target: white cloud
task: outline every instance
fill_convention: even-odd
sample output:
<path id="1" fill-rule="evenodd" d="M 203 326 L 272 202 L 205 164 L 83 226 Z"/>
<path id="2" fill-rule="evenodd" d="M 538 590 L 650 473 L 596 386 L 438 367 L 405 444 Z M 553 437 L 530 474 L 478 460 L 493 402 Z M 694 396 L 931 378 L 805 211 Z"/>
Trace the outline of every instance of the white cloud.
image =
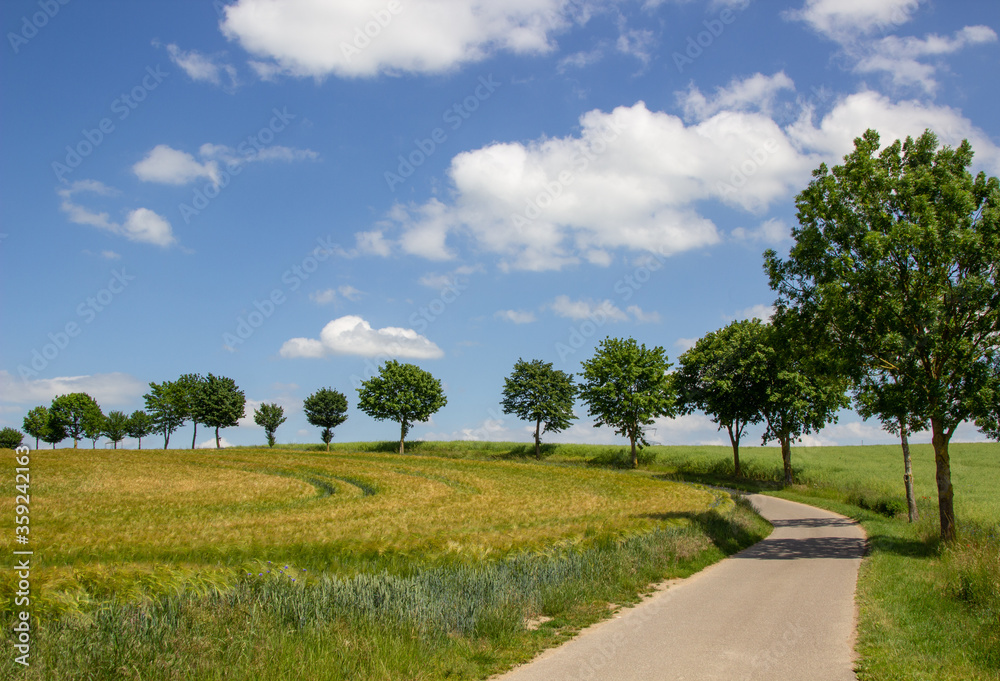
<path id="1" fill-rule="evenodd" d="M 633 320 L 639 323 L 649 323 L 660 322 L 661 318 L 659 313 L 655 311 L 651 312 L 646 312 L 636 305 L 631 305 L 626 308 L 626 311 L 632 316 Z"/>
<path id="2" fill-rule="evenodd" d="M 582 68 L 600 62 L 604 55 L 604 50 L 603 46 L 599 46 L 591 50 L 575 52 L 561 59 L 557 66 L 557 72 L 562 73 L 571 68 Z"/>
<path id="3" fill-rule="evenodd" d="M 399 358 L 432 359 L 443 356 L 443 351 L 435 344 L 414 330 L 395 327 L 373 329 L 367 321 L 355 315 L 347 315 L 329 322 L 321 332 L 319 340 L 306 338 L 293 338 L 283 344 L 279 352 L 282 357 L 289 358 L 301 357 L 314 358 L 330 355 L 357 355 L 371 357 L 381 355 Z"/>
<path id="4" fill-rule="evenodd" d="M 773 305 L 756 304 L 745 309 L 738 311 L 734 317 L 723 317 L 731 320 L 758 319 L 765 322 L 769 322 L 775 311 Z"/>
<path id="5" fill-rule="evenodd" d="M 554 49 L 549 35 L 570 25 L 573 6 L 568 0 L 391 0 L 241 0 L 225 7 L 225 17 L 220 25 L 223 33 L 257 58 L 250 64 L 262 78 L 273 79 L 278 72 L 299 77 L 372 77 L 384 73 L 442 73 L 465 64 L 480 61 L 499 50 L 522 54 L 541 54 Z"/>
<path id="6" fill-rule="evenodd" d="M 751 243 L 779 244 L 790 239 L 790 228 L 780 219 L 772 218 L 763 222 L 755 229 L 751 230 L 741 227 L 736 228 L 732 230 L 731 235 L 734 240 Z"/>
<path id="7" fill-rule="evenodd" d="M 313 150 L 292 148 L 280 145 L 272 145 L 263 147 L 259 149 L 248 147 L 242 152 L 225 145 L 206 143 L 199 148 L 199 154 L 202 158 L 218 160 L 225 163 L 238 165 L 254 161 L 271 161 L 292 162 L 319 159 L 319 154 Z"/>
<path id="8" fill-rule="evenodd" d="M 61 209 L 73 223 L 90 225 L 125 237 L 132 241 L 154 244 L 163 247 L 171 246 L 175 241 L 170 223 L 166 219 L 148 208 L 139 208 L 129 212 L 123 225 L 113 221 L 106 212 L 97 213 L 75 202 L 73 197 L 80 192 L 109 196 L 117 195 L 117 191 L 96 181 L 84 180 L 56 191 L 61 198 Z M 121 257 L 112 251 L 105 251 L 101 254 L 108 258 Z"/>
<path id="9" fill-rule="evenodd" d="M 522 324 L 531 323 L 536 321 L 536 317 L 534 313 L 530 311 L 512 310 L 503 310 L 497 311 L 494 315 L 495 318 L 515 324 Z"/>
<path id="10" fill-rule="evenodd" d="M 207 82 L 216 85 L 222 85 L 222 74 L 226 75 L 228 79 L 227 88 L 234 88 L 238 85 L 235 68 L 230 64 L 221 62 L 216 58 L 210 57 L 193 50 L 185 52 L 175 44 L 168 44 L 166 48 L 172 62 L 182 69 L 192 80 Z"/>
<path id="11" fill-rule="evenodd" d="M 693 347 L 699 339 L 697 338 L 679 338 L 675 341 L 674 346 L 682 353 Z"/>
<path id="12" fill-rule="evenodd" d="M 196 444 L 196 449 L 215 449 L 217 445 L 216 439 L 213 430 L 211 437 L 203 441 Z M 228 441 L 225 437 L 220 434 L 219 442 L 218 444 L 223 448 L 233 447 L 234 445 Z"/>
<path id="13" fill-rule="evenodd" d="M 337 300 L 338 295 L 343 298 L 350 301 L 357 301 L 363 294 L 362 292 L 350 285 L 342 285 L 334 289 L 328 289 L 312 292 L 309 296 L 310 300 L 319 304 L 328 304 Z"/>
<path id="14" fill-rule="evenodd" d="M 735 78 L 725 87 L 718 87 L 712 97 L 706 97 L 692 82 L 687 91 L 677 93 L 677 101 L 688 118 L 702 121 L 722 111 L 756 111 L 768 113 L 772 110 L 775 98 L 783 90 L 795 90 L 794 81 L 781 71 L 769 77 L 759 73 L 743 79 Z"/>
<path id="15" fill-rule="evenodd" d="M 75 392 L 86 392 L 103 406 L 128 406 L 148 390 L 148 385 L 128 374 L 118 372 L 78 376 L 20 380 L 5 370 L 0 370 L 0 395 L 3 395 L 3 402 L 28 405 L 47 404 L 56 396 Z"/>
<path id="16" fill-rule="evenodd" d="M 174 149 L 167 145 L 161 144 L 155 147 L 141 160 L 133 166 L 133 171 L 141 181 L 169 184 L 183 185 L 203 177 L 217 184 L 219 180 L 219 173 L 218 164 L 213 161 L 200 163 L 189 153 Z"/>
<path id="17" fill-rule="evenodd" d="M 868 35 L 878 32 L 885 33 L 910 21 L 921 0 L 807 0 L 800 10 L 789 10 L 784 13 L 786 19 L 803 21 L 819 33 L 838 42 L 854 40 L 858 35 Z"/>
<path id="18" fill-rule="evenodd" d="M 605 320 L 618 322 L 628 320 L 628 315 L 608 300 L 598 301 L 588 300 L 571 300 L 567 295 L 561 295 L 556 297 L 550 307 L 557 316 L 577 320 L 601 318 Z"/>
<path id="19" fill-rule="evenodd" d="M 117 260 L 121 258 L 120 254 L 114 251 L 110 250 L 103 250 L 100 255 L 106 259 L 113 260 Z"/>

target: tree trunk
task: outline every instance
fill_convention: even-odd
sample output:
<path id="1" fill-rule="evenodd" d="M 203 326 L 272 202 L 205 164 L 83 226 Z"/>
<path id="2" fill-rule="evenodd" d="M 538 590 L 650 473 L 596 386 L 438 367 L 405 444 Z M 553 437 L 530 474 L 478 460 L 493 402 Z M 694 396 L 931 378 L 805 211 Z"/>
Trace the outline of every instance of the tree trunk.
<path id="1" fill-rule="evenodd" d="M 170 433 L 166 431 L 165 430 L 164 436 L 165 434 L 164 450 L 168 449 Z"/>
<path id="2" fill-rule="evenodd" d="M 900 424 L 901 444 L 903 453 L 904 465 L 904 483 L 906 494 L 908 510 L 908 519 L 910 523 L 916 522 L 919 518 L 914 491 L 911 459 L 908 441 L 907 430 L 901 418 Z"/>
<path id="3" fill-rule="evenodd" d="M 732 424 L 727 424 L 727 428 L 731 442 L 733 451 L 735 478 L 741 478 L 741 467 L 739 455 L 739 444 L 740 440 L 738 432 L 734 434 Z"/>
<path id="4" fill-rule="evenodd" d="M 781 449 L 784 472 L 784 482 L 785 486 L 791 486 L 793 483 L 793 474 L 791 461 L 790 438 L 788 435 L 778 438 L 781 445 Z"/>
<path id="5" fill-rule="evenodd" d="M 138 449 L 141 450 L 141 438 L 142 437 L 138 438 Z"/>
<path id="6" fill-rule="evenodd" d="M 39 438 L 40 437 L 36 436 L 36 445 L 35 450 L 38 450 L 39 448 Z"/>
<path id="7" fill-rule="evenodd" d="M 630 438 L 631 446 L 631 466 L 634 470 L 638 467 L 638 463 L 636 446 L 636 442 L 634 437 Z"/>
<path id="8" fill-rule="evenodd" d="M 194 430 L 192 440 L 192 449 L 193 451 L 196 447 L 196 440 L 197 426 L 197 422 L 193 421 Z"/>
<path id="9" fill-rule="evenodd" d="M 940 419 L 932 418 L 932 441 L 934 449 L 936 466 L 936 479 L 938 490 L 938 494 L 941 540 L 949 543 L 956 539 L 956 525 L 954 512 L 953 493 L 950 470 L 950 460 L 948 448 L 950 435 L 945 432 L 943 424 Z"/>
<path id="10" fill-rule="evenodd" d="M 401 421 L 401 427 L 399 447 L 399 454 L 403 455 L 404 451 L 404 442 L 406 431 L 406 427 L 405 422 Z"/>
<path id="11" fill-rule="evenodd" d="M 219 428 L 218 425 L 215 429 L 215 436 L 217 447 L 217 449 L 221 449 L 221 444 L 220 439 Z"/>
<path id="12" fill-rule="evenodd" d="M 117 449 L 117 442 L 116 440 L 113 444 L 115 446 L 113 447 L 116 451 Z"/>
<path id="13" fill-rule="evenodd" d="M 72 448 L 77 449 L 78 447 L 78 440 L 74 438 L 74 447 Z"/>
<path id="14" fill-rule="evenodd" d="M 536 459 L 540 459 L 540 430 L 541 418 L 539 417 L 536 422 L 536 427 L 534 435 L 535 445 L 535 455 Z"/>

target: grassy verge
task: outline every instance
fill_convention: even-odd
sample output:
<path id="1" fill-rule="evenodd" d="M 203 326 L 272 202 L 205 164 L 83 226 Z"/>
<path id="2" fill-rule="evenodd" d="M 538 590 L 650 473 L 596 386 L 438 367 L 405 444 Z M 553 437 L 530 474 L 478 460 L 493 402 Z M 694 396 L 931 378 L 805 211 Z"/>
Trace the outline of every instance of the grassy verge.
<path id="1" fill-rule="evenodd" d="M 689 574 L 765 536 L 770 529 L 747 507 L 724 495 L 629 473 L 575 467 L 408 456 L 255 450 L 216 452 L 55 450 L 32 454 L 33 623 L 31 668 L 20 668 L 9 655 L 0 661 L 0 677 L 32 679 L 397 679 L 482 678 L 528 658 L 609 614 L 614 606 L 633 602 L 652 582 Z M 0 575 L 0 625 L 11 632 L 15 584 L 9 570 Z M 11 533 L 12 509 L 3 508 L 0 531 Z"/>

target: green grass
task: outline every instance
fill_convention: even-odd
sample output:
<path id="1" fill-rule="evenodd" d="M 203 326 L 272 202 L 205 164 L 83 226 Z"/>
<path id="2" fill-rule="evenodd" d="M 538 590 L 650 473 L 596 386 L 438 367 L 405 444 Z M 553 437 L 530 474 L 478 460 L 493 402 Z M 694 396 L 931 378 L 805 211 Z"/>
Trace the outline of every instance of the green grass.
<path id="1" fill-rule="evenodd" d="M 522 661 L 610 613 L 609 604 L 631 603 L 654 581 L 689 574 L 765 536 L 770 529 L 750 509 L 725 495 L 629 472 L 577 466 L 361 452 L 349 453 L 240 448 L 222 451 L 156 450 L 132 451 L 42 450 L 31 457 L 32 611 L 35 625 L 31 668 L 23 670 L 7 655 L 0 663 L 0 676 L 30 679 L 339 679 L 482 678 Z M 11 570 L 0 573 L 0 623 L 10 633 L 15 584 Z M 13 533 L 13 498 L 2 499 L 0 532 Z"/>

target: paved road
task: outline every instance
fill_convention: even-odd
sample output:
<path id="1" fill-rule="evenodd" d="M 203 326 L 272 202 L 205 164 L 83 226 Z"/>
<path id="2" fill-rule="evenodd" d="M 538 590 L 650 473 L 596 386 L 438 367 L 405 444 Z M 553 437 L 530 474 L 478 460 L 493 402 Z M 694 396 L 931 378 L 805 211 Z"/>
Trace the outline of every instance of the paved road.
<path id="1" fill-rule="evenodd" d="M 504 681 L 598 680 L 603 681 L 772 681 L 853 681 L 854 590 L 864 545 L 863 531 L 851 520 L 817 508 L 762 495 L 750 495 L 751 502 L 776 528 L 766 539 L 584 632 L 569 642 L 500 677 Z"/>

